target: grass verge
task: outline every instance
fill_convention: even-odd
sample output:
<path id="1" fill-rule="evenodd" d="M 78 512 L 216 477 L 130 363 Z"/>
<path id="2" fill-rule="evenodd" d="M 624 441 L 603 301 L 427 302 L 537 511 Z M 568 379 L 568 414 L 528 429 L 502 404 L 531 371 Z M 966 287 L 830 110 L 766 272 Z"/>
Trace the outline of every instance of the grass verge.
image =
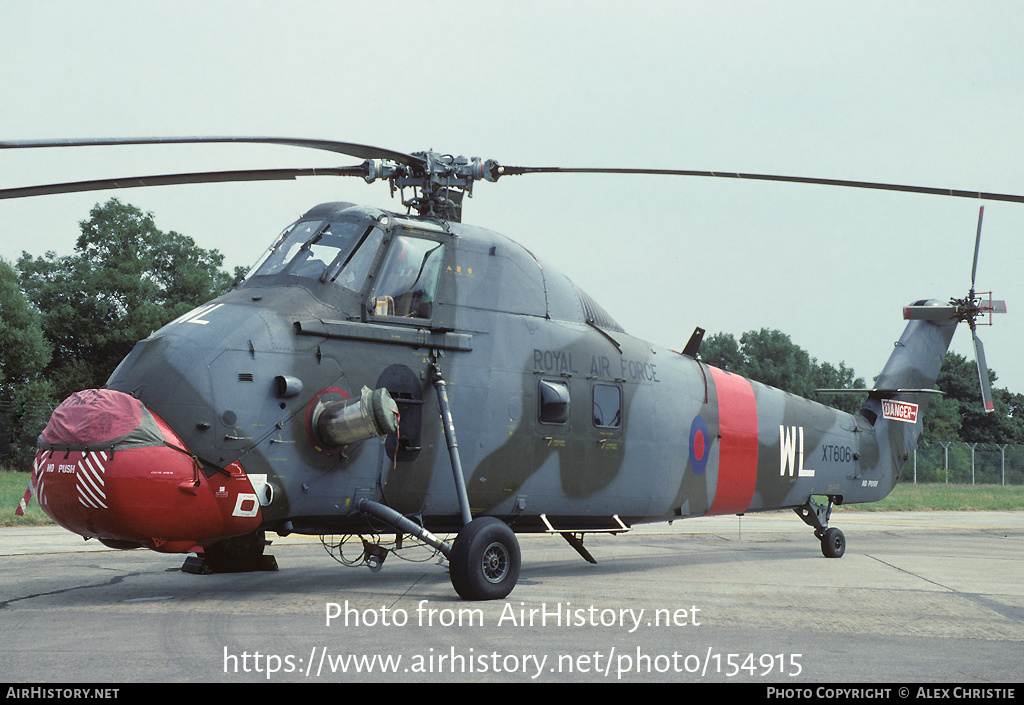
<path id="1" fill-rule="evenodd" d="M 53 523 L 42 511 L 32 497 L 24 516 L 17 516 L 15 512 L 28 486 L 30 473 L 14 471 L 4 469 L 0 471 L 0 527 L 48 525 Z"/>
<path id="2" fill-rule="evenodd" d="M 888 497 L 876 503 L 843 505 L 843 511 L 1024 511 L 1024 485 L 1007 485 L 899 484 Z M 0 527 L 48 525 L 53 523 L 39 508 L 34 499 L 30 501 L 24 517 L 15 515 L 15 511 L 28 485 L 29 473 L 0 469 Z"/>
<path id="3" fill-rule="evenodd" d="M 967 485 L 928 483 L 930 484 L 900 484 L 884 499 L 875 503 L 843 505 L 843 510 L 872 511 L 1017 511 L 1024 510 L 1024 485 Z"/>

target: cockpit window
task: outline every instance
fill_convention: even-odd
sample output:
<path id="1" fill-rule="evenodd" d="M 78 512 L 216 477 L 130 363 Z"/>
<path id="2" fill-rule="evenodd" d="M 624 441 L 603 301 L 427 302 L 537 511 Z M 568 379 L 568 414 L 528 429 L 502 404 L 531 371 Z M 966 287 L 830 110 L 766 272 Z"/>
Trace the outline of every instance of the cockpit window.
<path id="1" fill-rule="evenodd" d="M 323 225 L 323 221 L 300 221 L 280 235 L 274 243 L 254 266 L 249 276 L 271 275 L 281 273 L 302 244 L 313 236 Z"/>
<path id="2" fill-rule="evenodd" d="M 443 258 L 443 245 L 435 241 L 398 235 L 393 243 L 378 277 L 378 283 L 374 289 L 371 301 L 371 311 L 378 316 L 392 316 L 412 318 L 430 318 L 436 293 L 439 275 Z"/>
<path id="3" fill-rule="evenodd" d="M 363 221 L 357 222 L 333 221 L 301 221 L 281 236 L 250 276 L 257 276 L 281 274 L 325 281 L 334 281 L 357 291 L 361 286 L 377 247 L 358 247 L 362 244 L 371 245 L 369 237 L 375 230 L 377 246 L 380 241 L 380 231 Z M 353 267 L 353 272 L 344 272 L 349 267 Z"/>
<path id="4" fill-rule="evenodd" d="M 377 253 L 380 248 L 384 232 L 378 228 L 372 228 L 348 259 L 338 264 L 342 267 L 331 276 L 331 280 L 340 284 L 346 288 L 357 292 L 362 290 L 363 284 Z"/>

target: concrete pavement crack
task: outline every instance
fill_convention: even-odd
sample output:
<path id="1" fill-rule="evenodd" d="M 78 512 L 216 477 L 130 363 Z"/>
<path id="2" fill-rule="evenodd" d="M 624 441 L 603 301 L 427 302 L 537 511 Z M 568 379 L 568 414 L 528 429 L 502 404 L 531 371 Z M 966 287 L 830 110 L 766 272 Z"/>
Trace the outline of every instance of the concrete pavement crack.
<path id="1" fill-rule="evenodd" d="M 140 572 L 133 572 L 117 576 L 107 581 L 86 585 L 82 585 L 50 591 L 31 594 L 0 601 L 0 610 L 6 609 L 10 605 L 16 602 L 46 596 L 63 594 L 79 590 L 110 586 L 115 585 L 131 577 L 137 576 L 143 574 Z"/>
<path id="2" fill-rule="evenodd" d="M 1016 607 L 1004 604 L 985 596 L 974 593 L 963 592 L 929 579 L 871 555 L 864 554 L 868 557 L 893 569 L 946 590 L 983 608 L 987 609 L 1015 622 L 1024 622 L 1024 613 Z"/>

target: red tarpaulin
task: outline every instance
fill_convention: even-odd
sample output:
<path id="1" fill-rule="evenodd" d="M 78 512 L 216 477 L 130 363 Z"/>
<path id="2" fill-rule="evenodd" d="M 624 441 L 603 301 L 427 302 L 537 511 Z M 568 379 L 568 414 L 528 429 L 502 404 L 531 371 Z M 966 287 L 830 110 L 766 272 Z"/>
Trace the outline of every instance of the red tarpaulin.
<path id="1" fill-rule="evenodd" d="M 58 406 L 40 437 L 40 447 L 75 448 L 86 446 L 123 448 L 164 444 L 164 438 L 152 417 L 139 400 L 125 393 L 107 389 L 92 389 L 73 394 Z"/>

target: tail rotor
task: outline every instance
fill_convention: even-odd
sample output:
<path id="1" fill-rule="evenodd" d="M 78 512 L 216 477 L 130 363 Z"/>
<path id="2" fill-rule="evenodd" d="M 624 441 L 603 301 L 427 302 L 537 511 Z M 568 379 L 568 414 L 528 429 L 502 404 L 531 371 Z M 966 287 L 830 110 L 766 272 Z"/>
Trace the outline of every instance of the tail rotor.
<path id="1" fill-rule="evenodd" d="M 991 313 L 1006 313 L 1005 301 L 993 300 L 990 292 L 977 293 L 975 287 L 977 267 L 984 210 L 983 205 L 979 211 L 978 223 L 971 276 L 971 285 L 967 297 L 960 299 L 951 299 L 947 305 L 938 306 L 921 303 L 904 308 L 904 318 L 908 320 L 954 321 L 967 323 L 971 329 L 983 403 L 985 413 L 994 411 L 990 380 L 983 345 L 977 334 L 977 325 L 991 325 Z M 979 317 L 988 316 L 988 323 L 979 323 Z"/>

